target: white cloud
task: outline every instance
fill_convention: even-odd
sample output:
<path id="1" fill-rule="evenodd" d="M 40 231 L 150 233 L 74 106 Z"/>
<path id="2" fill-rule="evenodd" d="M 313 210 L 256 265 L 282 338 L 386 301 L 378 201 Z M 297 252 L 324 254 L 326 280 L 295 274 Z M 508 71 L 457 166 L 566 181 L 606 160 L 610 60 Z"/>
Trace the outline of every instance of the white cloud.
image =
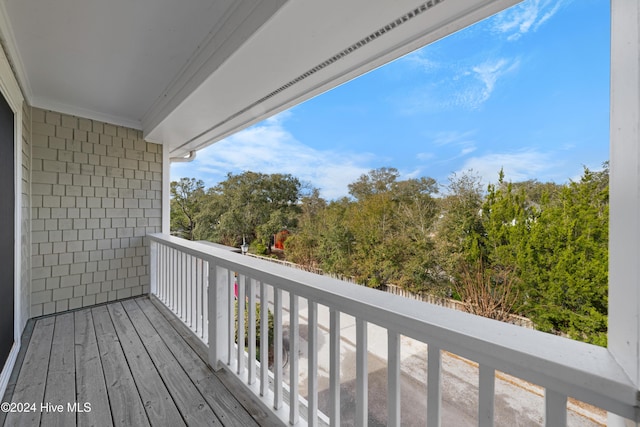
<path id="1" fill-rule="evenodd" d="M 180 163 L 172 165 L 171 175 L 173 180 L 182 177 L 195 177 L 204 181 L 207 188 L 223 180 L 228 172 L 239 173 L 248 170 L 265 173 L 288 173 L 319 188 L 324 198 L 332 199 L 347 195 L 347 185 L 372 168 L 366 165 L 374 158 L 372 154 L 360 154 L 330 150 L 319 150 L 303 145 L 282 125 L 292 113 L 286 111 L 259 124 L 239 132 L 199 152 L 193 163 Z"/>
<path id="2" fill-rule="evenodd" d="M 494 17 L 492 23 L 493 30 L 499 33 L 506 35 L 508 40 L 516 40 L 531 31 L 535 32 L 541 26 L 551 18 L 566 4 L 571 0 L 526 0 L 520 4 L 508 9 Z"/>
<path id="3" fill-rule="evenodd" d="M 440 131 L 432 138 L 431 143 L 432 143 L 438 146 L 453 145 L 457 146 L 462 145 L 466 146 L 475 144 L 473 139 L 474 131 Z"/>
<path id="4" fill-rule="evenodd" d="M 461 173 L 471 169 L 481 177 L 483 183 L 497 182 L 498 178 L 498 174 L 501 169 L 504 171 L 506 180 L 516 182 L 531 179 L 545 180 L 555 178 L 548 175 L 557 171 L 558 166 L 552 159 L 552 154 L 533 150 L 526 150 L 512 153 L 501 153 L 489 154 L 477 157 L 473 157 L 467 160 L 457 173 Z"/>
<path id="5" fill-rule="evenodd" d="M 411 95 L 402 99 L 401 111 L 410 114 L 429 112 L 438 112 L 461 108 L 472 110 L 476 110 L 482 107 L 484 103 L 488 101 L 498 86 L 499 82 L 511 73 L 517 70 L 521 61 L 517 58 L 498 58 L 483 61 L 479 63 L 462 66 L 458 64 L 448 66 L 446 70 L 433 78 L 425 85 L 416 89 Z"/>
<path id="6" fill-rule="evenodd" d="M 416 154 L 416 158 L 423 161 L 434 159 L 436 157 L 435 153 L 429 152 L 421 152 Z"/>
<path id="7" fill-rule="evenodd" d="M 519 60 L 509 60 L 504 58 L 500 58 L 495 60 L 486 61 L 480 64 L 471 67 L 471 71 L 465 75 L 472 77 L 473 81 L 467 80 L 466 85 L 463 84 L 461 90 L 457 93 L 460 105 L 465 105 L 469 108 L 473 109 L 477 109 L 490 98 L 496 87 L 496 82 L 507 74 L 517 69 L 519 65 Z"/>
<path id="8" fill-rule="evenodd" d="M 476 147 L 465 147 L 467 148 L 463 148 L 460 152 L 460 156 L 464 156 L 473 152 L 476 151 Z"/>
<path id="9" fill-rule="evenodd" d="M 476 141 L 474 137 L 475 131 L 443 131 L 437 133 L 430 142 L 433 145 L 441 147 L 452 147 L 457 150 L 457 154 L 450 158 L 440 160 L 440 163 L 445 162 L 464 157 L 473 152 L 477 149 Z"/>
<path id="10" fill-rule="evenodd" d="M 401 59 L 408 63 L 418 67 L 426 71 L 432 71 L 439 68 L 439 64 L 427 57 L 427 53 L 425 49 L 420 49 L 408 54 Z"/>

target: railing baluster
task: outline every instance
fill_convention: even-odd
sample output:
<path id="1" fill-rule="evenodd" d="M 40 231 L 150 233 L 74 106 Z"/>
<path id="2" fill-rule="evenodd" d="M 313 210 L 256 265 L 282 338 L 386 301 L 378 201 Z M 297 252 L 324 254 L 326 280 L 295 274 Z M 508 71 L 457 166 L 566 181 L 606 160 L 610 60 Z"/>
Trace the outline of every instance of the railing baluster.
<path id="1" fill-rule="evenodd" d="M 174 311 L 179 315 L 177 303 L 177 294 L 179 287 L 179 270 L 178 259 L 179 255 L 178 250 L 172 249 L 172 266 L 174 270 L 174 277 L 172 289 L 172 306 Z"/>
<path id="2" fill-rule="evenodd" d="M 308 300 L 308 391 L 307 395 L 308 407 L 308 426 L 314 427 L 318 425 L 318 382 L 317 378 L 318 366 L 318 350 L 317 346 L 318 338 L 318 306 L 316 302 Z"/>
<path id="3" fill-rule="evenodd" d="M 478 423 L 479 427 L 493 427 L 494 423 L 494 406 L 495 384 L 495 370 L 488 366 L 481 364 L 479 366 L 479 392 Z"/>
<path id="4" fill-rule="evenodd" d="M 299 403 L 298 370 L 299 336 L 299 303 L 298 296 L 290 291 L 290 302 L 289 309 L 290 313 L 289 336 L 289 363 L 290 381 L 289 385 L 290 391 L 290 411 L 289 420 L 290 424 L 294 425 L 298 422 L 299 416 Z"/>
<path id="5" fill-rule="evenodd" d="M 244 358 L 245 336 L 245 319 L 244 315 L 245 309 L 245 276 L 242 274 L 238 274 L 238 280 L 237 317 L 237 370 L 237 374 L 241 376 L 244 374 Z"/>
<path id="6" fill-rule="evenodd" d="M 392 330 L 388 330 L 388 376 L 387 391 L 388 413 L 388 426 L 400 426 L 401 415 L 400 374 L 400 362 L 401 358 L 400 351 L 400 335 Z"/>
<path id="7" fill-rule="evenodd" d="M 356 425 L 364 427 L 368 425 L 368 350 L 367 327 L 367 322 L 360 318 L 356 318 L 356 323 Z"/>
<path id="8" fill-rule="evenodd" d="M 267 394 L 269 387 L 268 381 L 269 363 L 269 315 L 267 289 L 267 284 L 261 281 L 260 286 L 260 305 L 261 307 L 260 314 L 260 393 L 261 397 Z"/>
<path id="9" fill-rule="evenodd" d="M 180 295 L 181 299 L 181 317 L 185 322 L 187 318 L 186 303 L 186 290 L 189 285 L 188 281 L 187 270 L 187 262 L 189 255 L 182 252 L 181 261 L 182 277 L 183 283 L 182 283 Z"/>
<path id="10" fill-rule="evenodd" d="M 168 300 L 167 296 L 168 292 L 168 285 L 170 270 L 170 265 L 168 253 L 168 247 L 163 244 L 162 251 L 163 266 L 162 277 L 162 300 L 168 307 Z"/>
<path id="11" fill-rule="evenodd" d="M 333 308 L 330 308 L 330 383 L 329 387 L 330 405 L 330 422 L 331 427 L 336 427 L 340 426 L 340 342 L 341 338 L 340 319 L 340 312 Z"/>
<path id="12" fill-rule="evenodd" d="M 202 328 L 202 324 L 203 318 L 202 319 L 203 307 L 203 286 L 204 288 L 203 279 L 204 277 L 203 272 L 204 264 L 203 260 L 199 259 L 197 265 L 197 296 L 196 294 L 197 301 L 196 308 L 197 306 L 196 323 L 196 331 L 199 337 L 203 336 Z"/>
<path id="13" fill-rule="evenodd" d="M 189 307 L 189 289 L 191 286 L 190 277 L 191 269 L 190 267 L 191 255 L 185 254 L 183 262 L 183 269 L 184 285 L 182 293 L 183 295 L 183 304 L 182 302 L 183 310 L 183 316 L 185 324 L 189 325 L 190 314 Z"/>
<path id="14" fill-rule="evenodd" d="M 183 252 L 177 250 L 176 264 L 177 262 L 177 278 L 178 276 L 176 291 L 176 308 L 178 317 L 183 320 L 182 311 L 182 300 L 181 296 L 182 294 L 182 290 L 184 286 L 183 275 Z"/>
<path id="15" fill-rule="evenodd" d="M 250 278 L 246 283 L 248 298 L 248 374 L 248 384 L 250 385 L 255 382 L 256 372 L 256 329 L 256 312 L 255 289 L 255 279 Z"/>
<path id="16" fill-rule="evenodd" d="M 195 314 L 194 316 L 195 283 L 195 263 L 196 259 L 194 256 L 190 256 L 189 261 L 189 266 L 188 270 L 189 274 L 188 299 L 187 312 L 187 318 L 190 326 L 193 331 L 195 325 L 194 320 Z"/>
<path id="17" fill-rule="evenodd" d="M 194 273 L 195 277 L 194 282 L 195 287 L 194 290 L 194 330 L 197 336 L 201 336 L 201 332 L 200 311 L 201 307 L 200 302 L 201 289 L 200 284 L 200 268 L 202 260 L 200 258 L 196 258 L 194 268 Z"/>
<path id="18" fill-rule="evenodd" d="M 211 273 L 210 271 L 212 264 L 208 261 L 203 267 L 203 275 L 204 273 L 203 282 L 203 341 L 208 344 L 209 340 L 209 326 L 208 328 L 209 320 L 209 290 L 210 281 L 209 277 Z"/>
<path id="19" fill-rule="evenodd" d="M 429 343 L 428 350 L 428 385 L 427 408 L 427 427 L 440 427 L 441 423 L 441 419 L 440 415 L 441 409 L 441 349 Z"/>
<path id="20" fill-rule="evenodd" d="M 163 245 L 158 242 L 158 258 L 157 262 L 158 280 L 157 292 L 156 296 L 162 301 L 164 302 L 162 296 L 163 280 L 164 268 L 166 264 L 163 255 Z"/>
<path id="21" fill-rule="evenodd" d="M 235 323 L 236 297 L 235 293 L 236 273 L 229 270 L 228 271 L 227 295 L 228 301 L 228 337 L 229 335 L 228 344 L 228 352 L 227 365 L 231 367 L 234 360 L 235 329 L 236 325 Z"/>
<path id="22" fill-rule="evenodd" d="M 178 292 L 178 301 L 179 317 L 184 321 L 185 317 L 184 302 L 184 290 L 186 286 L 186 275 L 185 260 L 186 254 L 180 251 L 179 256 L 179 262 L 180 280 Z"/>
<path id="23" fill-rule="evenodd" d="M 282 330 L 282 290 L 274 287 L 274 405 L 274 409 L 278 410 L 282 407 L 283 397 L 282 385 L 283 381 L 283 345 L 282 341 L 283 337 Z"/>
<path id="24" fill-rule="evenodd" d="M 167 282 L 167 302 L 170 309 L 172 310 L 174 309 L 173 304 L 173 288 L 176 282 L 175 273 L 176 273 L 175 268 L 173 262 L 173 248 L 167 248 L 167 261 L 168 259 L 167 267 L 168 273 L 169 278 Z"/>
<path id="25" fill-rule="evenodd" d="M 566 427 L 567 423 L 567 396 L 561 393 L 556 392 L 552 390 L 546 389 L 545 392 L 545 427 Z"/>

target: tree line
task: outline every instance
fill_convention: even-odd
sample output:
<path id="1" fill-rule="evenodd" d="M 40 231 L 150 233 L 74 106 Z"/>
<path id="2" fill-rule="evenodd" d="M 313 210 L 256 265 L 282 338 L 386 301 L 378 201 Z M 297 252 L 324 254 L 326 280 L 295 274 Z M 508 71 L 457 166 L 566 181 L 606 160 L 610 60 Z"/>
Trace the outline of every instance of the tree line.
<path id="1" fill-rule="evenodd" d="M 608 254 L 608 163 L 601 171 L 584 170 L 580 179 L 563 185 L 535 181 L 509 182 L 500 170 L 497 183 L 483 188 L 479 177 L 471 171 L 450 176 L 447 184 L 441 186 L 434 179 L 423 177 L 403 180 L 395 168 L 376 168 L 348 185 L 349 197 L 329 201 L 322 198 L 320 192 L 288 174 L 264 174 L 253 172 L 227 175 L 226 180 L 206 190 L 202 181 L 185 178 L 171 183 L 171 232 L 187 239 L 212 241 L 236 247 L 245 239 L 253 252 L 267 254 L 274 235 L 286 229 L 289 233 L 283 255 L 289 261 L 326 272 L 351 277 L 360 284 L 372 287 L 393 284 L 415 292 L 424 292 L 461 300 L 476 314 L 503 320 L 511 313 L 531 318 L 538 329 L 605 346 L 607 326 Z"/>

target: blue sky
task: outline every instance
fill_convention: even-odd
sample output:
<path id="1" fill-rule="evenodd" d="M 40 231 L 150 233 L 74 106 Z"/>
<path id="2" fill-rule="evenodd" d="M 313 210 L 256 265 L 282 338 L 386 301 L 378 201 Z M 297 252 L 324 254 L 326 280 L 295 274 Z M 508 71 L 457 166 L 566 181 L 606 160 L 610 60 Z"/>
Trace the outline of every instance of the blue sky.
<path id="1" fill-rule="evenodd" d="M 208 188 L 223 180 L 228 172 L 239 173 L 246 170 L 268 173 L 289 173 L 319 189 L 325 198 L 332 199 L 347 195 L 347 184 L 375 167 L 396 167 L 402 179 L 426 176 L 446 185 L 449 175 L 471 169 L 487 183 L 496 181 L 499 169 L 503 167 L 508 181 L 533 179 L 563 183 L 580 177 L 584 165 L 596 171 L 609 156 L 609 66 L 610 20 L 608 0 L 528 0 L 508 10 L 421 49 L 202 150 L 193 163 L 171 165 L 171 178 L 192 177 L 202 179 Z"/>

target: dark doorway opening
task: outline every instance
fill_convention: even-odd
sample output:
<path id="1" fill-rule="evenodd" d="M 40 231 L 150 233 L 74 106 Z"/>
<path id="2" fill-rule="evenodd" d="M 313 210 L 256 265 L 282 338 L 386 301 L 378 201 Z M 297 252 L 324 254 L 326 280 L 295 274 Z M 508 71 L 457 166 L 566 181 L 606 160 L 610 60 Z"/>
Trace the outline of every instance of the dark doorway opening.
<path id="1" fill-rule="evenodd" d="M 0 306 L 0 366 L 4 366 L 8 358 L 14 342 L 14 272 L 15 228 L 15 173 L 14 160 L 15 156 L 14 147 L 14 113 L 5 99 L 0 94 Z"/>

